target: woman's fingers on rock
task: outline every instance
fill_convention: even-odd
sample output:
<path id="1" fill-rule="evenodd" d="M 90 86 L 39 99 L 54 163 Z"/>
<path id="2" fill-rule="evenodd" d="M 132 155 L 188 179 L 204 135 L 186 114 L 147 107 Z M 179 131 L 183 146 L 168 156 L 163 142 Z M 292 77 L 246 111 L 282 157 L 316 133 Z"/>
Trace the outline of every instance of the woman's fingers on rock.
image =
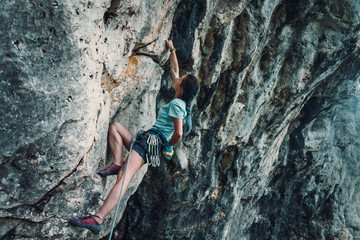
<path id="1" fill-rule="evenodd" d="M 171 48 L 172 46 L 173 45 L 171 40 L 166 40 L 166 44 L 168 48 Z"/>

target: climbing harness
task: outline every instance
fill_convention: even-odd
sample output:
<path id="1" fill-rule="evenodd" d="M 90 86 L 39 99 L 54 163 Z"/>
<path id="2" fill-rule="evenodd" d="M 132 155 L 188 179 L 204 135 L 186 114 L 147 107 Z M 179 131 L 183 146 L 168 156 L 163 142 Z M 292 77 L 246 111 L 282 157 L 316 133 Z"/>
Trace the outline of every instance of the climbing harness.
<path id="1" fill-rule="evenodd" d="M 113 232 L 113 230 L 115 226 L 116 218 L 118 213 L 121 197 L 121 196 L 123 189 L 124 183 L 126 176 L 127 170 L 130 163 L 130 159 L 131 153 L 133 146 L 133 145 L 136 141 L 136 136 L 135 136 L 131 138 L 131 143 L 129 153 L 128 159 L 125 170 L 122 184 L 119 197 L 118 200 L 116 209 L 110 234 L 109 235 L 109 240 L 111 240 Z"/>
<path id="2" fill-rule="evenodd" d="M 147 132 L 156 136 L 157 136 L 158 140 L 157 140 L 159 145 L 160 144 L 158 148 L 156 148 L 157 150 L 155 157 L 156 160 L 161 159 L 171 160 L 172 157 L 174 152 L 173 149 L 173 147 L 169 145 L 169 143 L 166 139 L 162 132 L 154 128 L 152 128 Z M 155 165 L 151 164 L 154 166 L 159 166 L 157 165 Z M 157 163 L 159 164 L 159 162 Z"/>

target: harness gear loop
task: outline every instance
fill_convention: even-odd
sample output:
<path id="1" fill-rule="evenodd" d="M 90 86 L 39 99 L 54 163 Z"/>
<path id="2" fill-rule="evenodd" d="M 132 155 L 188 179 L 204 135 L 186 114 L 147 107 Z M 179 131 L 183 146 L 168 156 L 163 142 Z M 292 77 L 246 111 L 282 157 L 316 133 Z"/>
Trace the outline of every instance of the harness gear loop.
<path id="1" fill-rule="evenodd" d="M 125 172 L 123 177 L 123 181 L 121 187 L 120 193 L 117 204 L 116 210 L 115 212 L 113 221 L 110 234 L 109 235 L 109 240 L 111 240 L 113 232 L 113 230 L 115 226 L 116 218 L 118 213 L 120 202 L 125 180 L 128 167 L 128 166 L 130 163 L 130 159 L 131 153 L 133 146 L 133 145 L 136 141 L 137 136 L 139 132 L 136 135 L 131 138 L 131 144 L 130 146 L 128 160 L 126 165 Z"/>
<path id="2" fill-rule="evenodd" d="M 148 148 L 148 153 L 146 156 L 148 160 L 149 164 L 155 167 L 160 165 L 160 156 L 159 152 L 160 146 L 160 142 L 158 136 L 151 133 L 150 132 L 147 140 Z"/>
<path id="3" fill-rule="evenodd" d="M 158 152 L 157 153 L 159 160 L 162 159 L 171 160 L 172 157 L 174 153 L 173 147 L 169 145 L 169 143 L 166 138 L 161 131 L 156 129 L 157 128 L 152 128 L 147 132 L 156 135 L 159 139 L 161 146 L 162 144 L 161 148 L 158 148 Z"/>

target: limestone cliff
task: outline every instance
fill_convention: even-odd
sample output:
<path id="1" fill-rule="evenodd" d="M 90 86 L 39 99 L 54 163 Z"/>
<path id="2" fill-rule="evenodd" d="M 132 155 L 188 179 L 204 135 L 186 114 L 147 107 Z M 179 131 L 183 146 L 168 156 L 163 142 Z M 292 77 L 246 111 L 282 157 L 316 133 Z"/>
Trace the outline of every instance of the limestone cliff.
<path id="1" fill-rule="evenodd" d="M 120 239 L 360 239 L 359 201 L 360 129 L 360 3 L 356 0 L 271 0 L 209 0 L 63 1 L 21 1 L 6 1 L 0 5 L 1 34 L 0 85 L 1 112 L 0 169 L 0 238 L 5 239 L 100 239 L 108 234 L 113 214 L 104 222 L 104 230 L 98 235 L 68 225 L 67 218 L 94 212 L 102 203 L 116 178 L 110 177 L 103 181 L 95 172 L 112 161 L 107 146 L 107 128 L 110 121 L 119 121 L 133 132 L 150 127 L 155 121 L 157 109 L 172 97 L 166 39 L 173 39 L 176 48 L 182 74 L 193 73 L 201 82 L 201 90 L 193 106 L 193 130 L 176 148 L 176 156 L 169 162 L 164 161 L 159 168 L 143 167 L 133 179 L 122 204 L 115 235 Z"/>

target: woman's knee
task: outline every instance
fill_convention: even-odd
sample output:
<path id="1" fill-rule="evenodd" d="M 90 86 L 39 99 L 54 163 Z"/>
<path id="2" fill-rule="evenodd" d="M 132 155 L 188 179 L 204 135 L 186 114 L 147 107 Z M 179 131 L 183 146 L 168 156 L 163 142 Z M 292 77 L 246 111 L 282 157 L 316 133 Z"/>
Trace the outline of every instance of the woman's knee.
<path id="1" fill-rule="evenodd" d="M 117 131 L 122 127 L 124 127 L 118 122 L 114 122 L 110 123 L 109 127 L 109 131 L 115 131 L 113 130 Z"/>
<path id="2" fill-rule="evenodd" d="M 117 176 L 117 182 L 121 181 L 125 174 L 126 171 L 126 175 L 128 178 L 132 178 L 133 175 L 144 165 L 144 161 L 138 153 L 133 150 L 132 149 L 131 156 L 127 172 L 126 170 L 126 166 L 128 163 L 127 161 L 123 164 Z M 128 160 L 128 157 L 127 158 Z"/>
<path id="3" fill-rule="evenodd" d="M 109 137 L 116 135 L 120 136 L 126 148 L 129 150 L 130 146 L 131 140 L 132 135 L 128 129 L 118 122 L 114 122 L 110 124 L 109 125 L 109 129 L 108 131 Z"/>
<path id="4" fill-rule="evenodd" d="M 128 129 L 124 127 L 121 123 L 117 122 L 114 122 L 109 125 L 109 131 L 115 131 L 119 133 L 119 134 L 123 136 L 124 135 L 128 134 L 132 135 L 131 134 Z"/>
<path id="5" fill-rule="evenodd" d="M 124 126 L 117 122 L 114 122 L 109 125 L 109 130 L 108 128 L 109 135 L 114 135 L 116 134 L 121 136 L 119 137 L 123 137 L 123 132 Z"/>

